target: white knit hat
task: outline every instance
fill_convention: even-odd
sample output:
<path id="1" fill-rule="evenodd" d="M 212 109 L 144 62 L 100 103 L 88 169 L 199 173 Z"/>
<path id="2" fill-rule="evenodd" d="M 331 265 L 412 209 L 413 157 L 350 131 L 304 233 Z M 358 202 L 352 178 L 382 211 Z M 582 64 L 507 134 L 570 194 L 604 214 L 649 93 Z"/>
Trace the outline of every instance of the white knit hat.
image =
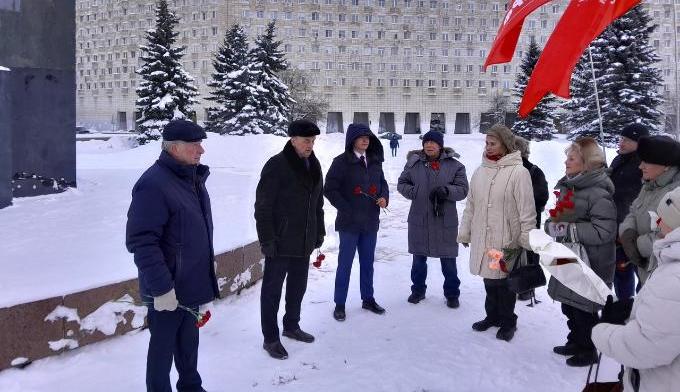
<path id="1" fill-rule="evenodd" d="M 664 195 L 659 204 L 657 211 L 659 216 L 663 221 L 667 225 L 672 229 L 680 228 L 680 186 Z"/>

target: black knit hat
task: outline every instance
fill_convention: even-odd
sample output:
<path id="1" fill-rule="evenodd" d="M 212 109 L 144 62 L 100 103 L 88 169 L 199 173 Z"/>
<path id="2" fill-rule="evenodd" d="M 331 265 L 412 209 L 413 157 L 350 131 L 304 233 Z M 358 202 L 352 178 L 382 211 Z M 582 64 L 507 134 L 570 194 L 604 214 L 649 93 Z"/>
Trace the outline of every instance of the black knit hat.
<path id="1" fill-rule="evenodd" d="M 166 124 L 162 133 L 162 137 L 164 141 L 175 141 L 194 142 L 207 138 L 206 133 L 202 127 L 193 122 L 185 120 L 173 120 Z"/>
<path id="2" fill-rule="evenodd" d="M 288 136 L 293 137 L 297 136 L 302 137 L 310 137 L 315 136 L 320 134 L 320 130 L 316 124 L 308 120 L 301 119 L 293 121 L 289 124 L 288 131 Z"/>
<path id="3" fill-rule="evenodd" d="M 648 136 L 639 138 L 637 153 L 640 159 L 647 163 L 656 164 L 666 166 L 676 166 L 680 165 L 680 143 L 667 136 Z"/>
<path id="4" fill-rule="evenodd" d="M 622 130 L 621 135 L 622 136 L 637 142 L 642 137 L 649 135 L 649 131 L 647 127 L 643 125 L 638 123 L 634 123 L 627 126 Z"/>
<path id="5" fill-rule="evenodd" d="M 443 133 L 439 131 L 432 130 L 428 132 L 423 136 L 422 140 L 423 146 L 425 142 L 430 141 L 437 143 L 443 150 L 444 146 L 444 137 Z"/>

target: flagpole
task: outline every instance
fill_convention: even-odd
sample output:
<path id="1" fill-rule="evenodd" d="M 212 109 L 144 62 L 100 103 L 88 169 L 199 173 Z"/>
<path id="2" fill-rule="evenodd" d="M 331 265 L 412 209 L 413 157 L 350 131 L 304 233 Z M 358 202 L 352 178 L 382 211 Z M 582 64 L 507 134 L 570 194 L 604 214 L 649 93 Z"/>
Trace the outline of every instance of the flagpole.
<path id="1" fill-rule="evenodd" d="M 598 115 L 600 134 L 600 138 L 604 155 L 606 162 L 606 152 L 604 139 L 603 122 L 599 98 L 596 76 L 594 68 L 594 64 L 592 55 L 591 46 L 588 46 L 588 50 L 591 70 L 593 81 L 595 94 L 596 104 Z"/>

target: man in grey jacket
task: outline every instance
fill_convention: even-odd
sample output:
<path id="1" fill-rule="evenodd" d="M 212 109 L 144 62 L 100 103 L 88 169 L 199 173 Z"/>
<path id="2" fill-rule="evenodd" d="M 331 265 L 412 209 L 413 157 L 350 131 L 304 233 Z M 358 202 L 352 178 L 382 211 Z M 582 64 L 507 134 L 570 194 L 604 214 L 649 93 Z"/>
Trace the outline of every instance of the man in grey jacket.
<path id="1" fill-rule="evenodd" d="M 407 157 L 407 163 L 398 180 L 398 191 L 406 198 L 412 201 L 408 219 L 408 243 L 409 253 L 413 254 L 413 261 L 411 273 L 412 285 L 408 302 L 416 304 L 425 298 L 427 269 L 427 257 L 440 257 L 442 271 L 445 279 L 444 292 L 448 307 L 456 309 L 459 305 L 459 289 L 460 281 L 457 275 L 456 258 L 458 254 L 458 245 L 456 241 L 458 228 L 458 219 L 456 202 L 464 199 L 468 192 L 468 184 L 464 165 L 456 159 L 458 156 L 453 149 L 444 147 L 443 134 L 437 131 L 430 131 L 423 136 L 423 149 L 410 152 Z"/>

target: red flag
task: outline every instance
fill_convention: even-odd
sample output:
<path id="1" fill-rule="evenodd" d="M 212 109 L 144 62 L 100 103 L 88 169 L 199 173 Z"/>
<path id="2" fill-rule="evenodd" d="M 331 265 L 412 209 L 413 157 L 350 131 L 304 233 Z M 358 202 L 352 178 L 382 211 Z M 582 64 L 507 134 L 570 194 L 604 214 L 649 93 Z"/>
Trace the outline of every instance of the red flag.
<path id="1" fill-rule="evenodd" d="M 551 35 L 536 65 L 525 90 L 519 109 L 519 117 L 526 117 L 535 107 L 546 94 L 551 93 L 564 98 L 569 98 L 569 88 L 573 70 L 581 56 L 590 43 L 598 36 L 616 19 L 638 4 L 641 0 L 572 0 Z"/>
<path id="2" fill-rule="evenodd" d="M 507 13 L 504 20 L 499 29 L 489 54 L 484 65 L 485 68 L 492 64 L 506 63 L 511 61 L 517 45 L 518 40 L 525 18 L 537 8 L 552 0 L 509 0 Z"/>

